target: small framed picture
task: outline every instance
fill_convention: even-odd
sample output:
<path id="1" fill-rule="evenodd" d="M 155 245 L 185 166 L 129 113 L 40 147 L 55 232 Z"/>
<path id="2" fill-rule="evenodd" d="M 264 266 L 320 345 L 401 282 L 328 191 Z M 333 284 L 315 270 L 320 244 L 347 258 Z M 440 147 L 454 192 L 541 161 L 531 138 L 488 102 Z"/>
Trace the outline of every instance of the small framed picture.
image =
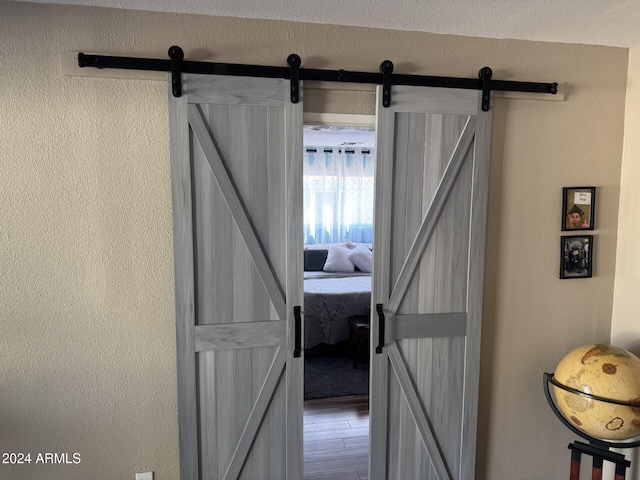
<path id="1" fill-rule="evenodd" d="M 561 236 L 560 261 L 560 279 L 585 278 L 592 277 L 593 235 L 588 235 L 584 236 Z"/>
<path id="2" fill-rule="evenodd" d="M 575 230 L 594 230 L 594 225 L 595 205 L 596 187 L 563 187 L 563 203 L 562 210 L 563 214 L 562 221 L 562 231 Z"/>

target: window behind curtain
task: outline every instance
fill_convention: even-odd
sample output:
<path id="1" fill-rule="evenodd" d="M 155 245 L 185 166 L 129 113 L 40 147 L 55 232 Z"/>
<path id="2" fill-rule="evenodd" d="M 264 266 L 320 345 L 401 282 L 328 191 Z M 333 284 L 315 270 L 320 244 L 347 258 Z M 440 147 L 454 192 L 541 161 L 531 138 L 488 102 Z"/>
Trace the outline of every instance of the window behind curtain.
<path id="1" fill-rule="evenodd" d="M 303 175 L 304 187 L 304 228 L 305 244 L 340 242 L 346 240 L 359 243 L 373 243 L 373 234 L 374 150 L 369 148 L 315 147 L 307 146 L 305 151 Z"/>

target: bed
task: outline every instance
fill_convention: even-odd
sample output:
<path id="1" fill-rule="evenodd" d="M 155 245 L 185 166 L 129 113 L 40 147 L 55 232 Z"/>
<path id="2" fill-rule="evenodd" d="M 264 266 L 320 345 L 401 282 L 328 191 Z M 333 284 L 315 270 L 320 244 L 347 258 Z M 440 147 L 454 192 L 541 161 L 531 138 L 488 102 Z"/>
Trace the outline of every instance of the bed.
<path id="1" fill-rule="evenodd" d="M 354 315 L 368 315 L 370 310 L 371 292 L 371 279 L 370 266 L 368 272 L 355 268 L 351 271 L 342 271 L 330 272 L 324 271 L 324 267 L 330 260 L 327 249 L 305 250 L 304 297 L 304 348 L 309 349 L 321 344 L 336 344 L 349 339 L 350 332 L 347 317 Z"/>

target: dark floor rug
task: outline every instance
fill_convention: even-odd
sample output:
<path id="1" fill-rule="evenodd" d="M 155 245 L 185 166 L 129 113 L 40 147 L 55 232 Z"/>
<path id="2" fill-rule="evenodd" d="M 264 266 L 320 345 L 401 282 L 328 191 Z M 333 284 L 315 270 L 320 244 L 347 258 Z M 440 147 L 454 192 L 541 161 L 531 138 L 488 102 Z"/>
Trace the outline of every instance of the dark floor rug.
<path id="1" fill-rule="evenodd" d="M 355 395 L 368 394 L 369 390 L 369 373 L 368 356 L 363 354 L 358 360 L 356 369 L 353 368 L 353 356 L 349 356 L 348 345 L 341 344 L 337 346 L 329 346 L 323 345 L 305 352 L 305 369 L 304 374 L 305 382 L 304 396 L 305 400 Z"/>

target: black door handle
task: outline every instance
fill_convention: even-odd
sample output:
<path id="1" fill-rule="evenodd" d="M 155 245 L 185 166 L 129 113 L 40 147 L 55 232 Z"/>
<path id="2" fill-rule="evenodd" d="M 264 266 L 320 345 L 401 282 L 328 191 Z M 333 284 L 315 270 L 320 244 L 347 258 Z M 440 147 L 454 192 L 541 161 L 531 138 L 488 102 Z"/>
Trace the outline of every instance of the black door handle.
<path id="1" fill-rule="evenodd" d="M 294 306 L 294 321 L 295 341 L 294 352 L 293 354 L 294 358 L 299 358 L 301 355 L 301 306 Z"/>
<path id="2" fill-rule="evenodd" d="M 377 304 L 376 309 L 378 316 L 379 323 L 378 328 L 379 338 L 378 345 L 376 348 L 376 354 L 381 354 L 383 350 L 383 347 L 385 343 L 385 317 L 382 304 Z"/>

